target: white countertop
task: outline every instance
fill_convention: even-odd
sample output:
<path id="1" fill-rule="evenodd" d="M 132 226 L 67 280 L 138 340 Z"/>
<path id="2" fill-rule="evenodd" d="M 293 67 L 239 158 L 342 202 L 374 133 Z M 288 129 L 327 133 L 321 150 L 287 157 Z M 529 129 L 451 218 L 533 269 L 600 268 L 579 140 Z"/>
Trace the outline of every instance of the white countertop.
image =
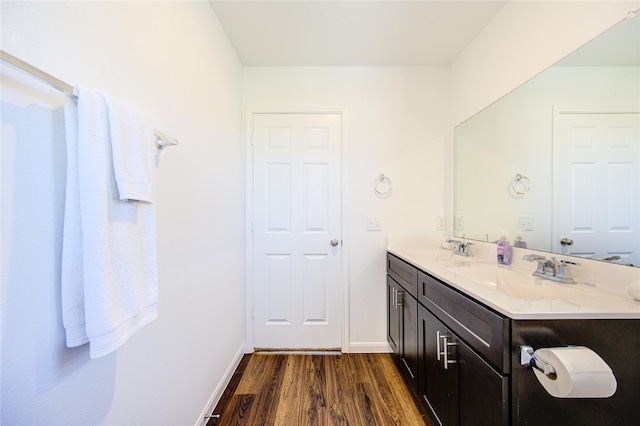
<path id="1" fill-rule="evenodd" d="M 536 263 L 514 260 L 514 264 L 508 266 L 498 265 L 491 255 L 487 256 L 488 251 L 495 250 L 495 245 L 483 248 L 472 247 L 482 254 L 468 258 L 431 244 L 417 244 L 415 240 L 389 238 L 387 250 L 397 256 L 482 303 L 512 319 L 640 319 L 640 303 L 624 291 L 620 291 L 621 285 L 604 286 L 581 280 L 574 271 L 578 284 L 563 284 L 532 276 Z M 624 267 L 618 266 L 626 274 L 625 281 L 640 275 L 638 268 L 628 268 L 636 271 L 625 271 Z M 519 260 L 523 254 L 514 249 Z M 629 283 L 622 283 L 622 289 Z M 528 253 L 533 251 L 521 249 Z"/>

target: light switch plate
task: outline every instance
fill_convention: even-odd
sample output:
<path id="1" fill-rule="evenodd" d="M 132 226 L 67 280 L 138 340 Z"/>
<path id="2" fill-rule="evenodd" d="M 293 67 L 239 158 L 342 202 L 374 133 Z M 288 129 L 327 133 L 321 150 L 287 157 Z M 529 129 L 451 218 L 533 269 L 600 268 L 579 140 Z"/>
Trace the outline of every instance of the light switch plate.
<path id="1" fill-rule="evenodd" d="M 437 216 L 436 219 L 436 230 L 441 231 L 447 230 L 446 229 L 446 220 L 444 216 Z"/>
<path id="2" fill-rule="evenodd" d="M 518 217 L 518 229 L 525 231 L 533 231 L 534 229 L 533 220 L 533 216 L 529 215 L 522 215 Z"/>
<path id="3" fill-rule="evenodd" d="M 367 216 L 367 230 L 370 231 L 381 231 L 381 216 Z"/>
<path id="4" fill-rule="evenodd" d="M 464 229 L 464 216 L 462 215 L 458 215 L 454 216 L 454 230 L 457 231 L 463 231 Z"/>

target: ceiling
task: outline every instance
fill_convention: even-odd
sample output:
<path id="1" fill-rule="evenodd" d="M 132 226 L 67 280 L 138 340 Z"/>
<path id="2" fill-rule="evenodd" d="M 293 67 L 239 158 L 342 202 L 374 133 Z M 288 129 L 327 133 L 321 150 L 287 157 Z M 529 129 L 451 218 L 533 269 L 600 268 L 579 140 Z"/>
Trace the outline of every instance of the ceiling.
<path id="1" fill-rule="evenodd" d="M 251 1 L 239 0 L 215 1 L 211 0 L 210 4 L 245 66 L 444 66 L 451 64 L 465 48 L 508 1 L 477 0 L 473 1 L 398 0 L 352 1 L 345 0 L 337 1 L 323 0 L 309 1 L 297 0 L 281 1 L 273 0 Z"/>

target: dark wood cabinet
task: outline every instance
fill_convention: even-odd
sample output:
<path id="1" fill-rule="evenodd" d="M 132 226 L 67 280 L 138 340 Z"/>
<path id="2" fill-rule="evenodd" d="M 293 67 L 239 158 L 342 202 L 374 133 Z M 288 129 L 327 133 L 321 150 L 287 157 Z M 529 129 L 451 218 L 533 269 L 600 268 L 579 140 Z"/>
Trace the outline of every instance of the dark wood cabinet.
<path id="1" fill-rule="evenodd" d="M 416 299 L 405 292 L 402 296 L 402 338 L 401 361 L 408 379 L 412 387 L 413 391 L 417 393 L 418 383 L 418 333 L 417 328 L 418 324 L 417 320 L 418 316 L 418 304 Z"/>
<path id="2" fill-rule="evenodd" d="M 636 424 L 637 389 L 640 382 L 640 369 L 632 355 L 634 348 L 640 347 L 640 322 L 636 319 L 510 319 L 444 282 L 395 256 L 388 254 L 388 297 L 400 305 L 388 310 L 389 342 L 397 356 L 401 370 L 436 423 L 445 426 L 547 425 L 551 426 L 573 424 L 607 426 Z M 520 345 L 531 345 L 534 349 L 548 347 L 585 346 L 596 352 L 611 368 L 617 380 L 617 391 L 607 398 L 557 398 L 550 395 L 539 382 L 530 367 L 520 365 Z"/>
<path id="3" fill-rule="evenodd" d="M 488 425 L 507 425 L 509 421 L 509 398 L 508 375 L 510 360 L 508 349 L 509 333 L 509 321 L 399 258 L 388 253 L 387 260 L 387 339 L 398 364 L 408 383 L 438 423 L 445 426 Z"/>
<path id="4" fill-rule="evenodd" d="M 463 341 L 454 337 L 455 348 L 457 352 L 456 360 L 458 383 L 458 426 L 484 426 L 507 425 L 509 421 L 509 376 L 501 374 L 494 369 Z"/>
<path id="5" fill-rule="evenodd" d="M 498 373 L 471 348 L 428 310 L 423 306 L 419 306 L 419 384 L 420 394 L 435 420 L 442 426 L 454 425 L 467 426 L 484 425 L 491 426 L 508 424 L 508 376 Z"/>
<path id="6" fill-rule="evenodd" d="M 401 312 L 398 307 L 397 298 L 398 291 L 400 287 L 390 276 L 387 276 L 387 340 L 394 354 L 398 354 L 400 349 L 400 333 L 401 317 L 400 319 Z"/>
<path id="7" fill-rule="evenodd" d="M 447 369 L 444 368 L 441 345 L 442 341 L 441 337 L 450 336 L 448 328 L 424 307 L 420 305 L 418 314 L 419 360 L 419 396 L 426 405 L 435 420 L 441 425 L 453 424 L 457 407 L 456 401 L 458 397 L 455 393 L 457 389 L 455 377 L 455 365 L 449 364 Z"/>
<path id="8" fill-rule="evenodd" d="M 403 261 L 388 254 L 387 297 L 387 339 L 402 372 L 413 390 L 417 395 L 418 379 L 417 375 L 418 365 L 418 347 L 417 324 L 418 303 L 415 297 L 417 286 L 417 269 Z"/>
<path id="9" fill-rule="evenodd" d="M 510 369 L 509 345 L 505 343 L 509 341 L 510 320 L 479 303 L 426 273 L 419 271 L 418 278 L 418 300 L 437 317 L 446 322 L 448 326 L 454 333 L 465 341 L 492 364 L 497 370 L 503 373 L 508 373 Z"/>
<path id="10" fill-rule="evenodd" d="M 512 320 L 512 346 L 517 349 L 520 345 L 530 345 L 535 348 L 570 346 L 568 345 L 585 346 L 596 352 L 609 366 L 617 379 L 617 391 L 609 398 L 555 398 L 546 391 L 536 378 L 530 368 L 518 364 L 518 351 L 512 351 L 513 367 L 511 377 L 513 425 L 534 425 L 557 426 L 567 425 L 596 426 L 628 426 L 640 424 L 638 417 L 638 409 L 640 382 L 640 367 L 635 354 L 640 346 L 640 322 L 636 319 L 575 319 L 555 320 Z"/>
<path id="11" fill-rule="evenodd" d="M 418 269 L 399 258 L 388 253 L 387 258 L 387 274 L 403 287 L 413 298 L 417 298 L 418 290 Z"/>

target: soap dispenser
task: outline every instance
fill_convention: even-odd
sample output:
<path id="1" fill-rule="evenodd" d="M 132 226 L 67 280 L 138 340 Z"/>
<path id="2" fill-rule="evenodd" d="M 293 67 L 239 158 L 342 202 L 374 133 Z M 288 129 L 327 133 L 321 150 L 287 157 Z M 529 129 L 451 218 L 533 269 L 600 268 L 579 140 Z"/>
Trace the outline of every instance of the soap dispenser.
<path id="1" fill-rule="evenodd" d="M 527 244 L 524 240 L 522 236 L 522 230 L 520 230 L 514 242 L 513 246 L 516 247 L 523 248 L 527 248 Z"/>
<path id="2" fill-rule="evenodd" d="M 498 264 L 507 265 L 511 265 L 511 245 L 509 241 L 506 236 L 506 233 L 503 229 L 501 238 L 497 241 L 497 260 Z"/>

